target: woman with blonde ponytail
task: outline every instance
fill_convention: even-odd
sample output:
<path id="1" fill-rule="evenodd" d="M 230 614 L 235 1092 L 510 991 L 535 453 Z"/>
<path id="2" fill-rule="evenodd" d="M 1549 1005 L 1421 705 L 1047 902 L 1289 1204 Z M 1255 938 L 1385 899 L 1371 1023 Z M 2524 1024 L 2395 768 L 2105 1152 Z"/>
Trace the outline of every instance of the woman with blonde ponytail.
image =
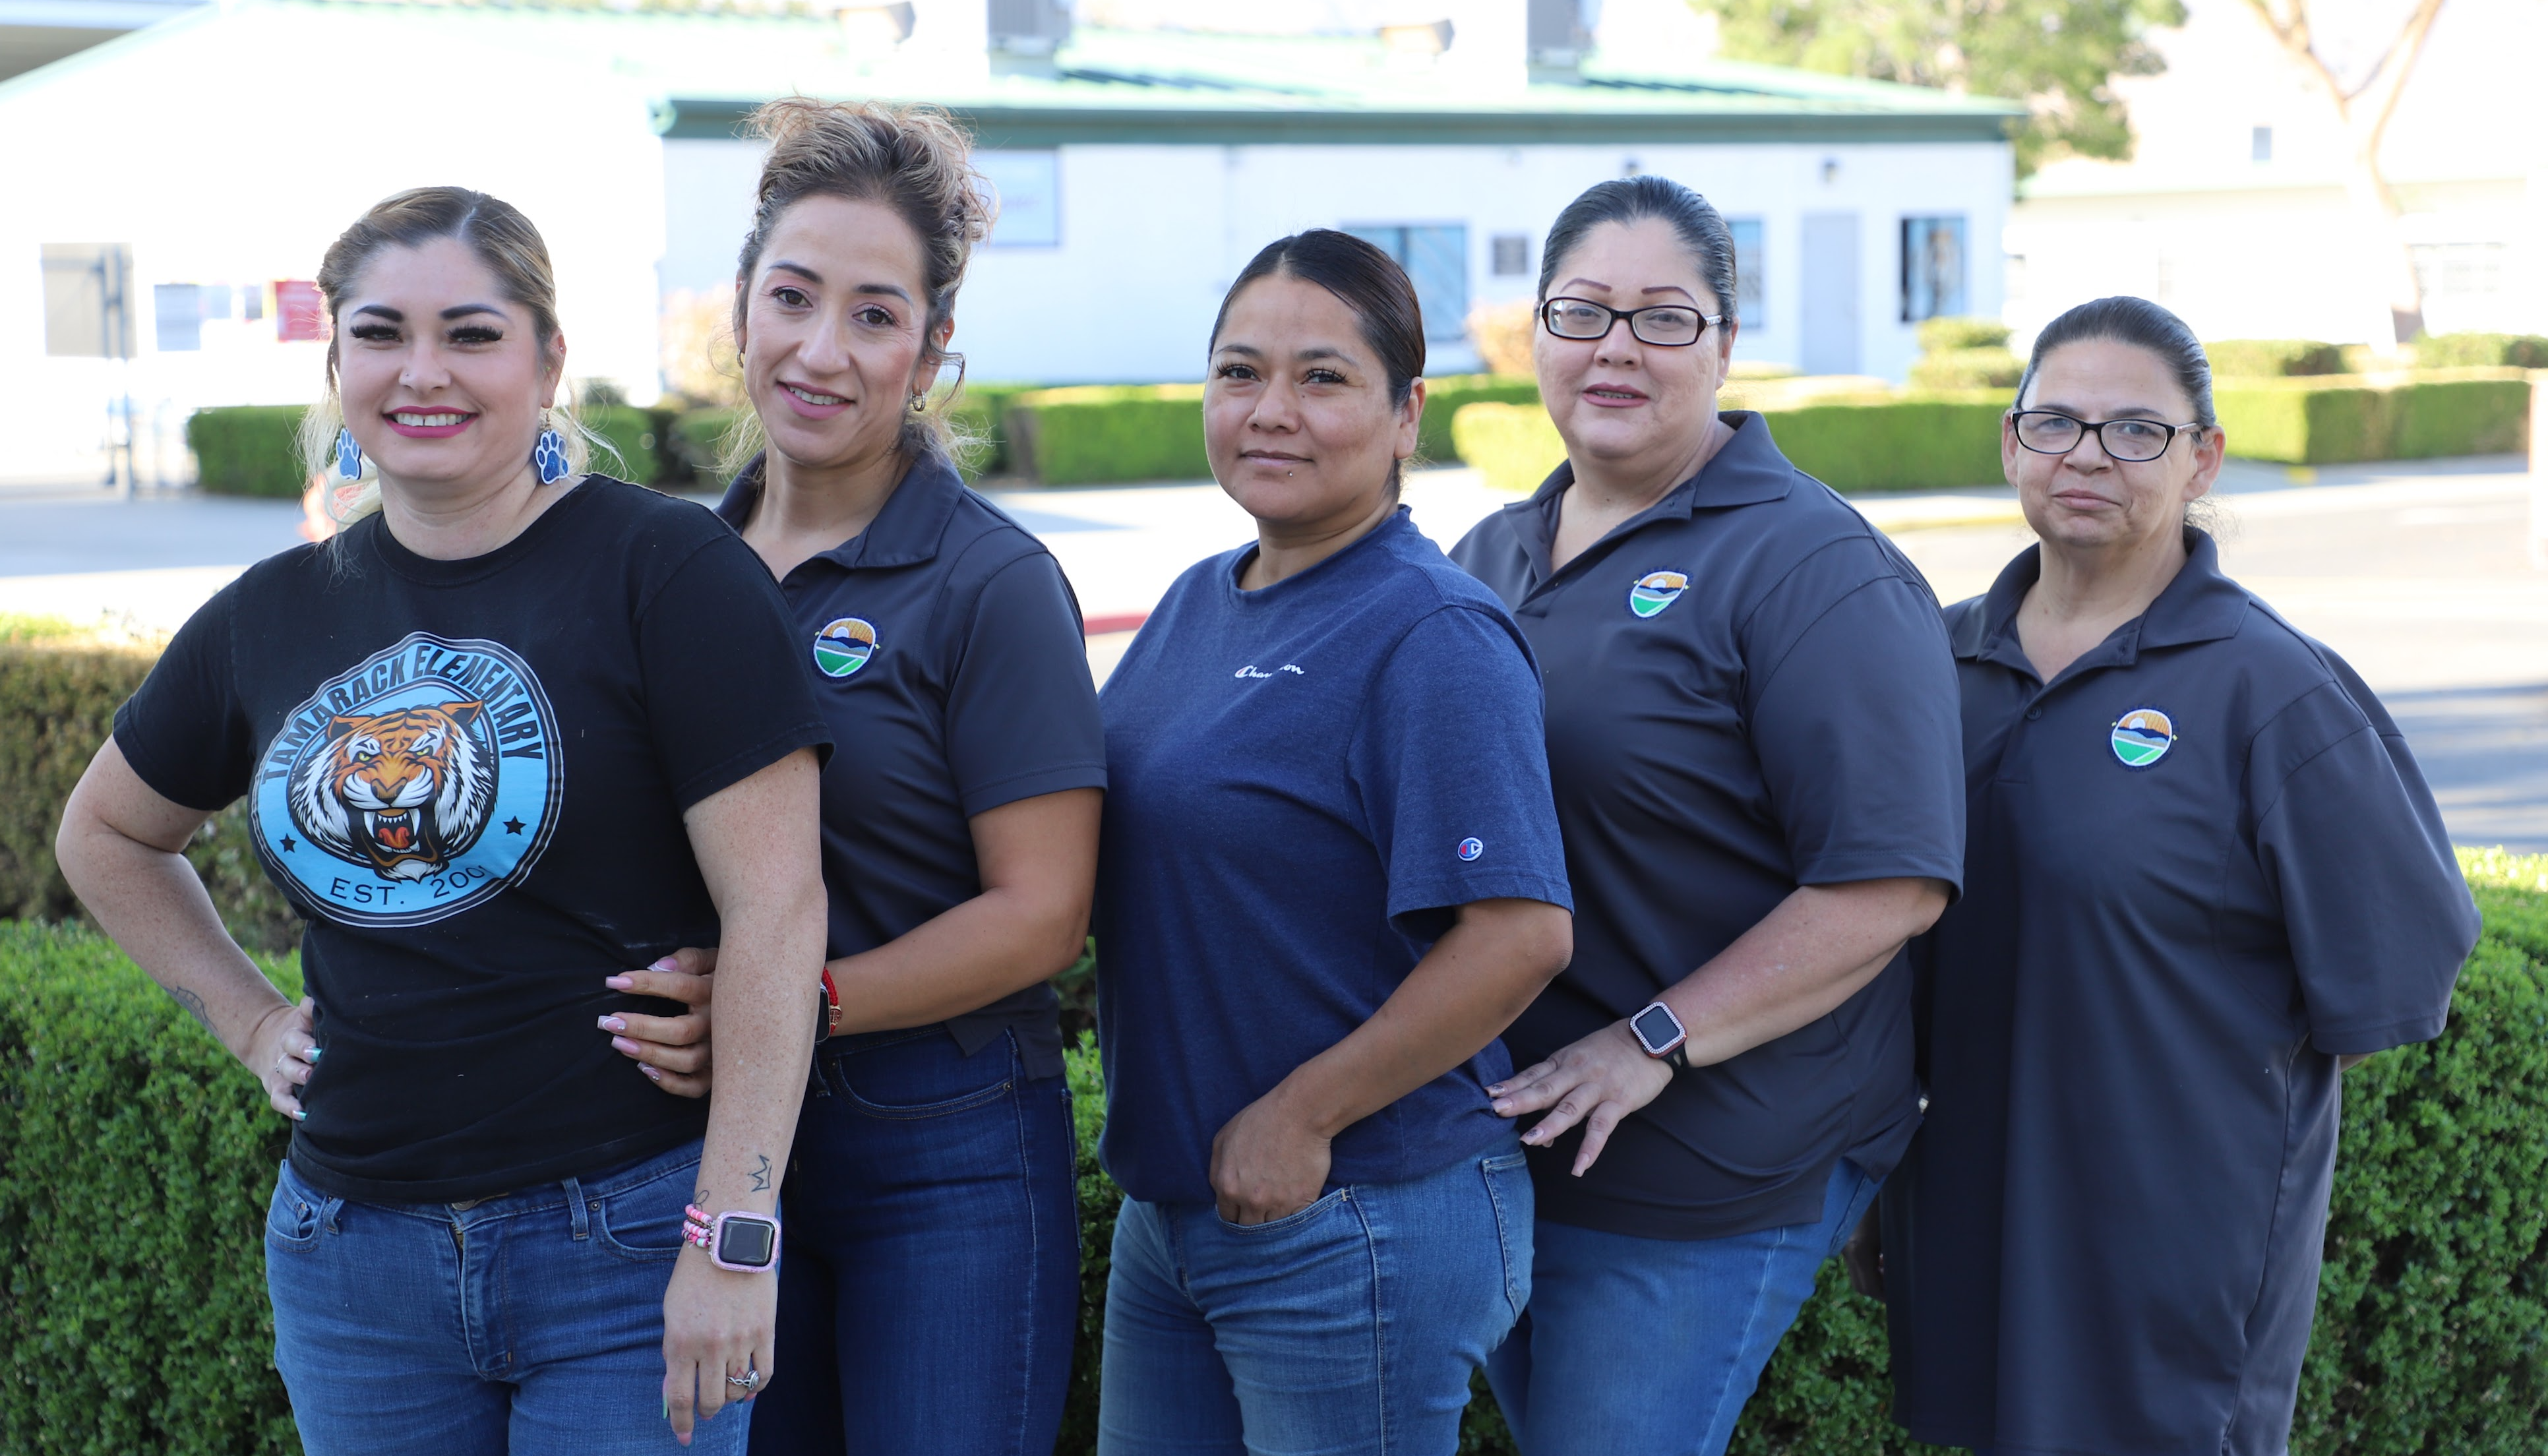
<path id="1" fill-rule="evenodd" d="M 705 510 L 581 469 L 580 435 L 555 408 L 566 351 L 545 245 L 520 212 L 487 195 L 447 186 L 399 193 L 373 208 L 330 247 L 318 276 L 334 325 L 325 398 L 307 429 L 315 463 L 340 485 L 342 533 L 254 566 L 190 619 L 131 701 L 66 806 L 57 852 L 64 873 L 103 928 L 252 1074 L 295 1132 L 265 1221 L 277 1362 L 310 1454 L 742 1452 L 750 1400 L 775 1372 L 776 1183 L 801 1097 L 822 930 L 816 839 L 818 764 L 831 739 L 807 691 L 777 594 L 753 555 Z M 672 1096 L 614 1056 L 607 1035 L 649 1005 L 621 969 L 699 943 L 723 947 L 721 1093 L 712 1107 Z M 207 818 L 244 793 L 259 861 L 308 922 L 302 956 L 311 999 L 287 1003 L 231 941 L 180 851 Z"/>

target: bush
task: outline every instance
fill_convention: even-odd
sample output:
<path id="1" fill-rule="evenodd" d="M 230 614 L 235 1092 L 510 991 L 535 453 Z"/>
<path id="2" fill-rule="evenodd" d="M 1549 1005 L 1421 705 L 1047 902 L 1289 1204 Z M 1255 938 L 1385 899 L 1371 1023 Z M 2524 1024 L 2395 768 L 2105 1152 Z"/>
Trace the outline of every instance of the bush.
<path id="1" fill-rule="evenodd" d="M 673 417 L 670 411 L 651 410 L 620 404 L 593 404 L 578 410 L 577 419 L 608 448 L 594 447 L 589 468 L 637 484 L 653 486 L 666 479 L 666 451 L 662 448 Z"/>
<path id="2" fill-rule="evenodd" d="M 1477 375 L 1448 376 L 1427 381 L 1427 396 L 1419 422 L 1417 459 L 1420 464 L 1439 465 L 1461 460 L 1453 430 L 1453 421 L 1458 411 L 1470 404 L 1491 403 L 1539 407 L 1540 397 L 1536 379 L 1528 375 Z"/>
<path id="3" fill-rule="evenodd" d="M 52 849 L 62 806 L 91 758 L 110 735 L 114 711 L 140 684 L 156 655 L 153 649 L 77 635 L 48 636 L 30 631 L 18 641 L 0 632 L 0 919 L 59 920 L 79 913 L 77 903 L 59 874 Z M 300 922 L 254 858 L 243 799 L 210 819 L 187 852 L 233 935 L 250 948 L 281 952 L 298 943 Z"/>
<path id="4" fill-rule="evenodd" d="M 1978 317 L 1940 317 L 1923 320 L 1916 326 L 1915 335 L 1923 353 L 1938 354 L 1972 349 L 2006 349 L 2012 329 L 1997 320 Z"/>
<path id="5" fill-rule="evenodd" d="M 109 1456 L 125 1453 L 294 1453 L 300 1450 L 280 1379 L 271 1368 L 272 1329 L 260 1256 L 265 1207 L 289 1132 L 249 1075 L 104 939 L 82 929 L 0 924 L 0 1450 Z M 288 997 L 300 995 L 299 974 L 288 960 L 264 967 Z"/>
<path id="6" fill-rule="evenodd" d="M 1090 386 L 1036 391 L 1014 396 L 1005 417 L 1010 461 L 1046 486 L 1162 481 L 1199 481 L 1213 479 L 1205 447 L 1201 406 L 1203 386 L 1199 385 Z"/>
<path id="7" fill-rule="evenodd" d="M 2231 455 L 2246 458 L 2307 465 L 2518 451 L 2526 446 L 2530 386 L 2519 371 L 2472 369 L 2388 377 L 2340 376 L 2324 379 L 2246 379 L 2216 386 L 2215 405 Z"/>
<path id="8" fill-rule="evenodd" d="M 1908 382 L 1915 389 L 1925 391 L 2014 390 L 2023 375 L 2026 362 L 2003 346 L 1984 346 L 1927 353 L 1909 367 Z"/>
<path id="9" fill-rule="evenodd" d="M 663 438 L 677 475 L 686 475 L 692 490 L 722 491 L 726 483 L 720 464 L 726 436 L 733 426 L 738 410 L 708 406 L 682 410 L 674 415 Z"/>
<path id="10" fill-rule="evenodd" d="M 204 409 L 189 416 L 185 429 L 186 442 L 197 458 L 200 487 L 209 494 L 289 499 L 301 498 L 309 475 L 300 455 L 298 433 L 306 409 L 298 406 L 268 406 Z"/>
<path id="11" fill-rule="evenodd" d="M 2204 345 L 2215 379 L 2231 378 L 2333 375 L 2344 372 L 2345 364 L 2340 348 L 2330 343 L 2293 339 L 2248 339 L 2217 341 Z"/>
<path id="12" fill-rule="evenodd" d="M 269 1358 L 271 1336 L 261 1280 L 262 1208 L 287 1136 L 245 1075 L 108 943 L 76 927 L 0 926 L 0 1450 L 292 1453 L 298 1447 Z M 2548 1202 L 2539 1195 L 2548 1156 L 2548 858 L 2461 852 L 2487 922 L 2440 1042 L 2382 1054 L 2348 1075 L 2325 1271 L 2292 1445 L 2317 1456 L 2530 1456 L 2548 1405 Z M 1883 1315 L 1830 1266 L 1772 1362 L 1734 1439 L 1734 1456 L 1907 1456 L 1926 1451 L 1891 1425 Z M 1095 1161 L 1105 1103 L 1094 1040 L 1084 1032 L 1066 1057 L 1078 1144 L 1082 1304 L 1060 1452 L 1092 1449 L 1113 1222 L 1123 1196 Z M 1472 1404 L 1460 1449 L 1495 1456 L 1513 1451 L 1490 1398 Z M 300 993 L 289 958 L 265 966 L 285 995 Z"/>
<path id="13" fill-rule="evenodd" d="M 1806 403 L 1761 410 L 1781 450 L 1799 469 L 1838 490 L 1947 489 L 1999 483 L 1999 421 L 2009 403 L 2005 395 L 1980 392 L 1902 397 L 1874 402 Z M 1527 406 L 1480 405 L 1464 408 L 1454 424 L 1462 458 L 1483 471 L 1491 488 L 1515 494 L 1534 490 L 1564 458 L 1563 444 L 1544 411 Z"/>
<path id="14" fill-rule="evenodd" d="M 963 433 L 979 441 L 965 472 L 969 479 L 1016 474 L 1020 467 L 1009 446 L 1006 414 L 1013 402 L 1021 396 L 1038 392 L 1042 386 L 1013 383 L 966 383 L 948 414 Z"/>
<path id="15" fill-rule="evenodd" d="M 2417 368 L 2433 368 L 2505 366 L 2528 369 L 2548 369 L 2548 336 L 2467 331 L 2428 336 L 2415 341 L 2414 356 Z"/>

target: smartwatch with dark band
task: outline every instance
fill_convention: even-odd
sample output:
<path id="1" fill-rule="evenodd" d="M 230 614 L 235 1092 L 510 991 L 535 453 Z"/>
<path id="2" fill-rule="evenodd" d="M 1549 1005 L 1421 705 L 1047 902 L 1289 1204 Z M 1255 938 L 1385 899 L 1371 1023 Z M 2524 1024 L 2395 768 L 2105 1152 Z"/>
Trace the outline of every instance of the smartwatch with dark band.
<path id="1" fill-rule="evenodd" d="M 1684 1025 L 1670 1007 L 1658 1000 L 1649 1004 L 1628 1019 L 1628 1025 L 1647 1055 L 1664 1061 L 1677 1070 L 1687 1070 L 1689 1066 L 1685 1052 L 1686 1032 Z"/>

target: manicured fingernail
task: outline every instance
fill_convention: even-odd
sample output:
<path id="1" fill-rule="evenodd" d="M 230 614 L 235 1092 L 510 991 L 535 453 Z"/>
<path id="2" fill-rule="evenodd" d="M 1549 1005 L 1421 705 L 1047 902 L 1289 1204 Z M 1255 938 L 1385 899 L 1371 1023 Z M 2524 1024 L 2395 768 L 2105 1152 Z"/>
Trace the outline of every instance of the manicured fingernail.
<path id="1" fill-rule="evenodd" d="M 304 1053 L 305 1059 L 314 1064 L 319 1060 L 323 1052 L 323 1046 L 313 1046 Z"/>
<path id="2" fill-rule="evenodd" d="M 293 1112 L 292 1115 L 296 1121 L 302 1121 L 306 1122 L 307 1116 L 306 1110 L 296 1108 Z"/>
<path id="3" fill-rule="evenodd" d="M 641 1063 L 640 1068 L 642 1073 L 652 1080 L 660 1083 L 663 1073 L 653 1065 Z"/>
<path id="4" fill-rule="evenodd" d="M 1499 1097 L 1491 1103 L 1492 1110 L 1500 1115 L 1504 1115 L 1510 1112 L 1510 1103 Z"/>
<path id="5" fill-rule="evenodd" d="M 623 974 L 617 974 L 605 978 L 605 985 L 611 989 L 624 991 L 633 988 L 633 981 L 630 976 Z"/>
<path id="6" fill-rule="evenodd" d="M 669 1403 L 669 1397 L 663 1399 L 662 1408 L 662 1414 L 665 1419 L 669 1420 L 670 1410 Z"/>
<path id="7" fill-rule="evenodd" d="M 648 968 L 659 971 L 676 971 L 680 969 L 680 964 L 676 956 L 667 956 L 652 963 Z"/>
<path id="8" fill-rule="evenodd" d="M 616 1015 L 605 1015 L 597 1018 L 597 1025 L 599 1029 L 615 1033 L 623 1032 L 627 1029 L 624 1020 Z"/>
<path id="9" fill-rule="evenodd" d="M 1500 1095 L 1503 1093 L 1505 1089 L 1503 1084 L 1493 1084 L 1484 1089 L 1492 1095 Z"/>
<path id="10" fill-rule="evenodd" d="M 611 1043 L 613 1047 L 625 1053 L 633 1054 L 640 1049 L 637 1043 L 624 1037 L 613 1037 Z"/>

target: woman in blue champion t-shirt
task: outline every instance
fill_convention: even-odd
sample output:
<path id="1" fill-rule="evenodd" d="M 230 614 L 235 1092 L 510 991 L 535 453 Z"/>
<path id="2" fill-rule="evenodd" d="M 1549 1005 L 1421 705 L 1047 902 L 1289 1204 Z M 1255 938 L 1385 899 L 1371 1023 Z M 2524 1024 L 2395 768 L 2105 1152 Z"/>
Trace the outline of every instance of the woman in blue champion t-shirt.
<path id="1" fill-rule="evenodd" d="M 1170 589 L 1101 694 L 1110 762 L 1096 914 L 1109 1118 L 1102 1157 L 1127 1194 L 1116 1228 L 1106 1317 L 1101 1453 L 1276 1449 L 1451 1453 L 1473 1371 L 1511 1327 L 1528 1293 L 1532 1197 L 1513 1129 L 1493 1113 L 1484 1087 L 1511 1069 L 1497 1035 L 1568 960 L 1572 910 L 1543 753 L 1540 686 L 1528 650 L 1501 604 L 1416 531 L 1397 501 L 1399 462 L 1413 452 L 1422 399 L 1423 326 L 1410 282 L 1385 253 L 1344 233 L 1317 229 L 1271 243 L 1239 275 L 1215 325 L 1205 406 L 1208 450 L 1219 482 L 1259 522 L 1256 542 L 1195 565 Z"/>

